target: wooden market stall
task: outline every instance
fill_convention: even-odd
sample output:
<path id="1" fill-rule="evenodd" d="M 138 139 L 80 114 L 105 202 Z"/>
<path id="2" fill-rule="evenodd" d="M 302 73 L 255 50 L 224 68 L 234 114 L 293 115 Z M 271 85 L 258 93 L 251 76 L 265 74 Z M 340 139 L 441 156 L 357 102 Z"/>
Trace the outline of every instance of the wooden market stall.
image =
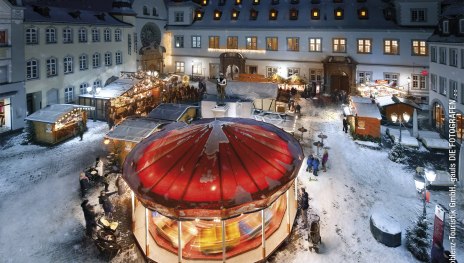
<path id="1" fill-rule="evenodd" d="M 26 117 L 25 120 L 30 121 L 33 134 L 33 140 L 39 143 L 48 144 L 52 145 L 61 142 L 78 134 L 78 121 L 82 120 L 84 128 L 86 127 L 87 117 L 87 112 L 93 109 L 92 107 L 80 105 L 64 104 L 55 104 L 46 107 Z"/>
<path id="2" fill-rule="evenodd" d="M 354 97 L 352 96 L 350 99 L 350 105 L 344 108 L 344 112 L 350 125 L 351 131 L 355 134 L 360 136 L 364 136 L 376 138 L 380 138 L 381 118 L 380 110 L 375 102 L 368 98 Z"/>
<path id="3" fill-rule="evenodd" d="M 392 121 L 391 118 L 392 113 L 396 113 L 398 116 L 402 116 L 404 112 L 410 115 L 408 116 L 413 116 L 414 109 L 421 110 L 421 107 L 413 101 L 406 98 L 399 97 L 395 96 L 384 96 L 382 97 L 378 97 L 375 99 L 377 104 L 380 109 L 381 114 L 383 118 L 390 122 Z"/>

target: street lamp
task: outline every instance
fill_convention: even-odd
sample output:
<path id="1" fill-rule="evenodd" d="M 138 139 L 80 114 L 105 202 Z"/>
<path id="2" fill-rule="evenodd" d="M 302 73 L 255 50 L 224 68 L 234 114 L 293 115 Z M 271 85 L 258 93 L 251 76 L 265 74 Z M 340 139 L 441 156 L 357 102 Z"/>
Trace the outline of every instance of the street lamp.
<path id="1" fill-rule="evenodd" d="M 410 95 L 410 85 L 411 79 L 408 75 L 407 80 L 408 89 L 407 94 Z"/>
<path id="2" fill-rule="evenodd" d="M 401 117 L 401 114 L 399 117 L 395 112 L 391 114 L 391 119 L 393 123 L 396 123 L 398 119 L 400 126 L 400 132 L 399 143 L 403 142 L 402 141 L 402 130 L 401 128 L 403 123 L 407 123 L 409 121 L 410 117 L 410 115 L 406 112 L 403 113 Z"/>
<path id="3" fill-rule="evenodd" d="M 421 194 L 423 201 L 423 213 L 424 219 L 426 216 L 426 209 L 427 189 L 428 183 L 435 181 L 436 177 L 436 173 L 433 171 L 429 170 L 425 170 L 425 172 L 421 172 L 417 173 L 414 179 L 415 181 L 416 190 Z"/>
<path id="4" fill-rule="evenodd" d="M 91 93 L 92 95 L 92 97 L 93 103 L 90 103 L 94 105 L 94 114 L 93 121 L 96 122 L 97 105 L 95 97 L 100 91 L 102 87 L 90 86 L 86 88 L 88 93 Z"/>

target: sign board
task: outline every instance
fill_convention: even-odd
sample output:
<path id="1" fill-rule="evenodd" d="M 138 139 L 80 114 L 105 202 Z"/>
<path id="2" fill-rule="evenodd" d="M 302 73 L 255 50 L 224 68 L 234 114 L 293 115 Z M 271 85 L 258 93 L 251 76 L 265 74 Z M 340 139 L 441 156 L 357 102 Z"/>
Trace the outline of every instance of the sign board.
<path id="1" fill-rule="evenodd" d="M 443 207 L 439 205 L 436 205 L 435 210 L 434 226 L 433 235 L 433 240 L 432 244 L 431 257 L 432 259 L 436 259 L 441 258 L 441 254 L 443 253 L 443 247 L 444 227 L 445 211 Z M 437 249 L 437 248 L 441 248 L 442 249 Z"/>

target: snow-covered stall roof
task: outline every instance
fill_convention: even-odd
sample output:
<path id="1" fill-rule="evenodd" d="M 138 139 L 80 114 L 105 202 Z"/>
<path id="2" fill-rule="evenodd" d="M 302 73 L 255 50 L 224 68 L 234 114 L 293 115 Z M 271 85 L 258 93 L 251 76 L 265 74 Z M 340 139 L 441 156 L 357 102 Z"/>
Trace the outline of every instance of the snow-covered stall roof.
<path id="1" fill-rule="evenodd" d="M 270 98 L 276 98 L 278 91 L 278 84 L 269 82 L 250 82 L 232 81 L 228 81 L 225 91 L 226 93 L 226 97 L 236 97 L 241 99 L 250 100 Z M 215 83 L 208 81 L 207 84 L 207 94 L 217 94 L 216 85 Z"/>
<path id="2" fill-rule="evenodd" d="M 372 103 L 372 99 L 370 98 L 355 96 L 351 96 L 350 99 L 352 102 L 359 103 Z"/>
<path id="3" fill-rule="evenodd" d="M 148 117 L 156 119 L 174 121 L 178 121 L 186 111 L 190 108 L 196 108 L 196 106 L 188 105 L 184 104 L 164 103 L 158 106 L 154 109 L 148 114 Z"/>
<path id="4" fill-rule="evenodd" d="M 358 117 L 362 117 L 375 118 L 380 120 L 381 119 L 381 115 L 379 109 L 376 104 L 372 103 L 362 103 L 352 102 L 353 107 L 352 114 L 355 115 L 357 114 Z"/>
<path id="5" fill-rule="evenodd" d="M 158 128 L 164 124 L 169 122 L 143 117 L 129 117 L 117 125 L 105 135 L 106 138 L 111 139 L 127 141 L 138 143 L 139 142 L 153 133 Z"/>
<path id="6" fill-rule="evenodd" d="M 95 98 L 104 99 L 108 99 L 115 98 L 120 96 L 126 92 L 139 82 L 139 80 L 135 79 L 119 79 L 106 86 L 102 88 L 101 89 L 99 93 L 95 95 Z M 80 97 L 84 97 L 93 98 L 93 95 L 89 93 L 85 94 L 80 95 Z"/>
<path id="7" fill-rule="evenodd" d="M 221 118 L 220 120 L 206 119 L 196 121 L 189 125 L 179 122 L 169 124 L 160 131 L 137 144 L 124 161 L 123 177 L 142 203 L 147 207 L 169 217 L 180 218 L 228 218 L 249 212 L 260 210 L 269 206 L 292 185 L 304 158 L 301 146 L 293 136 L 271 124 L 243 118 Z"/>
<path id="8" fill-rule="evenodd" d="M 421 109 L 421 107 L 413 101 L 410 100 L 405 98 L 394 96 L 381 96 L 383 97 L 378 97 L 375 99 L 379 107 L 390 106 L 388 105 L 399 104 L 404 104 L 408 105 L 417 109 Z"/>
<path id="9" fill-rule="evenodd" d="M 55 123 L 65 115 L 75 109 L 90 110 L 94 109 L 94 107 L 86 106 L 82 105 L 64 104 L 54 104 L 48 106 L 33 113 L 25 118 L 26 120 L 39 122 L 50 123 Z"/>

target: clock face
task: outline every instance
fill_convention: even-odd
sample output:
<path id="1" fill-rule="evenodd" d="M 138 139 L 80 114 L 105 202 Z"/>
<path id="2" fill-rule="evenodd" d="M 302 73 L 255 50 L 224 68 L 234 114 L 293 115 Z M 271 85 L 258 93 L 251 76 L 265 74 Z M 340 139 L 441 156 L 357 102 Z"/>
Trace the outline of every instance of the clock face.
<path id="1" fill-rule="evenodd" d="M 141 38 L 142 46 L 144 47 L 148 46 L 153 45 L 156 47 L 158 47 L 161 41 L 161 34 L 160 30 L 156 24 L 152 23 L 148 23 L 143 26 L 143 27 L 141 31 Z"/>

